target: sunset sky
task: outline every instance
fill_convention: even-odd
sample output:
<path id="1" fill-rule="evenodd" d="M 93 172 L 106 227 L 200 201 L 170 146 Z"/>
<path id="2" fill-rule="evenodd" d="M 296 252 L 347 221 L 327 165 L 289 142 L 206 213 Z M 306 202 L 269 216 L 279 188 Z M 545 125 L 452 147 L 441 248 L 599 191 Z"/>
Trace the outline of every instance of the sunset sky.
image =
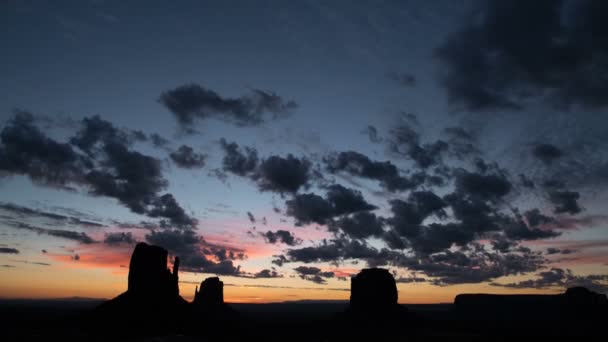
<path id="1" fill-rule="evenodd" d="M 180 292 L 191 300 L 195 286 L 208 276 L 220 275 L 227 302 L 271 302 L 310 299 L 348 299 L 351 275 L 368 266 L 389 268 L 396 277 L 400 303 L 450 303 L 456 294 L 466 292 L 511 293 L 557 293 L 573 285 L 608 293 L 608 22 L 599 14 L 608 12 L 606 1 L 217 1 L 45 1 L 11 0 L 0 3 L 0 264 L 0 298 L 113 297 L 126 290 L 129 258 L 135 244 L 140 241 L 163 246 L 181 259 Z"/>

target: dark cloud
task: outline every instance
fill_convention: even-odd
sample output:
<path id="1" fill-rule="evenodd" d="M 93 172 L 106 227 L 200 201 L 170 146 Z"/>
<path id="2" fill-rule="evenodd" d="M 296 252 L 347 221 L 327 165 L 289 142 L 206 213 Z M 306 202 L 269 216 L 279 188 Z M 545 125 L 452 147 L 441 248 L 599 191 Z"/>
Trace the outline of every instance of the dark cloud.
<path id="1" fill-rule="evenodd" d="M 380 143 L 383 141 L 381 137 L 379 137 L 378 132 L 376 127 L 372 125 L 369 125 L 361 132 L 367 135 L 369 139 L 372 143 Z"/>
<path id="2" fill-rule="evenodd" d="M 8 122 L 0 134 L 0 172 L 8 174 L 18 174 L 28 176 L 32 181 L 46 185 L 64 187 L 71 183 L 78 183 L 82 181 L 82 169 L 91 162 L 76 153 L 69 144 L 59 143 L 49 138 L 34 125 L 34 118 L 32 114 L 25 112 L 18 112 Z"/>
<path id="3" fill-rule="evenodd" d="M 442 210 L 447 204 L 439 197 L 433 193 L 428 191 L 422 191 L 420 192 L 414 192 L 409 195 L 408 201 L 398 200 L 392 200 L 390 203 L 393 216 L 388 221 L 392 226 L 394 230 L 404 237 L 409 238 L 413 238 L 419 235 L 422 229 L 421 224 L 430 215 L 436 213 L 442 216 Z"/>
<path id="4" fill-rule="evenodd" d="M 477 196 L 483 199 L 491 200 L 500 198 L 508 194 L 512 190 L 512 185 L 508 179 L 502 174 L 483 174 L 471 172 L 464 170 L 460 170 L 456 174 L 456 179 L 455 183 L 457 192 L 458 192 L 472 196 Z"/>
<path id="5" fill-rule="evenodd" d="M 401 176 L 397 167 L 389 161 L 380 162 L 371 160 L 366 156 L 360 153 L 353 151 L 348 151 L 329 155 L 324 158 L 328 172 L 333 173 L 343 172 L 350 175 L 379 181 L 384 188 L 390 191 L 399 191 L 412 189 L 424 183 L 425 179 L 424 176 L 415 176 L 408 178 Z"/>
<path id="6" fill-rule="evenodd" d="M 246 147 L 241 149 L 237 143 L 233 142 L 229 143 L 224 139 L 222 137 L 220 144 L 224 152 L 224 156 L 222 162 L 222 170 L 233 173 L 240 176 L 245 176 L 252 173 L 257 169 L 259 161 L 258 154 L 255 149 Z"/>
<path id="7" fill-rule="evenodd" d="M 142 154 L 136 151 L 128 150 L 124 144 L 110 143 L 103 146 L 102 150 L 105 157 L 102 161 L 102 167 L 91 171 L 85 176 L 92 188 L 90 193 L 115 198 L 136 213 L 145 214 L 151 217 L 167 219 L 170 224 L 182 228 L 187 228 L 196 225 L 196 220 L 188 216 L 171 194 L 158 195 L 169 184 L 162 174 L 161 164 L 159 160 L 153 157 Z"/>
<path id="8" fill-rule="evenodd" d="M 458 159 L 464 159 L 470 156 L 479 155 L 481 150 L 477 147 L 479 144 L 475 136 L 469 131 L 461 127 L 446 127 L 442 132 L 446 137 L 446 141 L 448 145 L 449 152 Z"/>
<path id="9" fill-rule="evenodd" d="M 180 257 L 181 263 L 185 271 L 196 272 L 209 273 L 221 275 L 240 275 L 240 266 L 235 266 L 232 260 L 226 255 L 226 251 L 220 252 L 216 249 L 210 249 L 207 255 L 212 254 L 218 260 L 216 261 L 207 258 L 201 248 L 204 242 L 202 238 L 196 234 L 193 230 L 164 230 L 160 231 L 153 231 L 145 236 L 146 241 L 152 244 L 161 246 L 165 248 L 173 254 Z"/>
<path id="10" fill-rule="evenodd" d="M 311 176 L 311 162 L 304 158 L 297 158 L 290 154 L 285 158 L 278 156 L 272 156 L 264 160 L 260 164 L 258 174 L 256 178 L 259 186 L 262 191 L 272 191 L 282 193 L 295 193 L 302 187 L 307 185 Z"/>
<path id="11" fill-rule="evenodd" d="M 156 133 L 154 133 L 150 135 L 150 139 L 154 147 L 161 148 L 162 148 L 168 145 L 169 143 L 169 141 L 167 139 Z"/>
<path id="12" fill-rule="evenodd" d="M 75 241 L 79 242 L 83 244 L 91 244 L 97 242 L 87 234 L 83 232 L 70 231 L 66 230 L 56 229 L 49 229 L 43 228 L 20 222 L 8 222 L 4 222 L 18 229 L 22 229 L 32 231 L 37 233 Z"/>
<path id="13" fill-rule="evenodd" d="M 161 226 L 169 227 L 171 226 L 181 228 L 188 228 L 195 227 L 198 221 L 187 214 L 183 208 L 176 201 L 172 194 L 165 194 L 155 199 L 152 202 L 147 214 L 151 217 L 159 217 L 164 219 L 168 219 L 168 222 L 164 221 L 161 221 Z"/>
<path id="14" fill-rule="evenodd" d="M 401 72 L 392 72 L 388 73 L 388 78 L 393 81 L 394 81 L 401 85 L 405 87 L 412 87 L 416 85 L 417 84 L 417 80 L 415 76 L 409 73 Z"/>
<path id="15" fill-rule="evenodd" d="M 545 229 L 541 229 L 527 225 L 522 221 L 513 222 L 509 227 L 505 229 L 505 235 L 509 238 L 515 240 L 532 240 L 553 238 L 562 234 L 553 230 Z"/>
<path id="16" fill-rule="evenodd" d="M 190 169 L 201 168 L 205 166 L 207 155 L 199 153 L 196 153 L 192 147 L 185 145 L 181 145 L 177 150 L 170 153 L 169 155 L 172 161 L 178 166 L 182 168 Z"/>
<path id="17" fill-rule="evenodd" d="M 561 249 L 552 247 L 548 247 L 550 248 L 547 248 L 546 253 L 547 255 L 562 254 L 571 254 L 576 252 L 570 249 Z"/>
<path id="18" fill-rule="evenodd" d="M 270 119 L 276 119 L 290 115 L 298 106 L 294 101 L 287 101 L 274 93 L 255 89 L 251 89 L 251 94 L 237 98 L 225 98 L 214 91 L 195 84 L 184 85 L 164 92 L 160 95 L 159 101 L 173 113 L 181 126 L 185 128 L 191 128 L 196 120 L 217 119 L 241 126 L 251 126 L 258 125 Z"/>
<path id="19" fill-rule="evenodd" d="M 42 266 L 51 266 L 51 264 L 42 262 L 37 262 L 25 260 L 10 260 L 11 262 L 15 262 L 27 264 Z"/>
<path id="20" fill-rule="evenodd" d="M 19 254 L 20 252 L 20 251 L 14 248 L 4 247 L 0 247 L 0 254 Z"/>
<path id="21" fill-rule="evenodd" d="M 538 270 L 545 261 L 539 254 L 530 251 L 509 253 L 508 254 L 498 253 L 494 254 L 486 252 L 481 245 L 474 245 L 467 250 L 454 252 L 448 251 L 421 258 L 417 257 L 411 258 L 401 257 L 395 263 L 412 271 L 421 272 L 432 278 L 430 282 L 435 285 L 443 286 L 466 283 L 479 283 L 505 276 L 529 273 Z"/>
<path id="22" fill-rule="evenodd" d="M 391 129 L 391 139 L 389 142 L 389 147 L 392 152 L 409 158 L 415 162 L 418 167 L 425 169 L 431 166 L 442 163 L 442 154 L 447 151 L 449 146 L 444 140 L 437 140 L 436 142 L 421 144 L 419 134 L 410 123 L 405 122 Z"/>
<path id="23" fill-rule="evenodd" d="M 535 188 L 535 184 L 533 180 L 532 180 L 525 175 L 524 174 L 520 174 L 519 176 L 520 180 L 522 186 L 529 189 L 533 189 Z"/>
<path id="24" fill-rule="evenodd" d="M 528 224 L 534 227 L 550 223 L 554 221 L 553 218 L 547 216 L 541 213 L 539 209 L 532 209 L 525 212 L 524 215 Z"/>
<path id="25" fill-rule="evenodd" d="M 301 279 L 307 280 L 315 283 L 322 284 L 327 284 L 326 278 L 334 278 L 334 273 L 329 271 L 325 272 L 316 267 L 300 266 L 294 269 L 299 275 Z"/>
<path id="26" fill-rule="evenodd" d="M 91 194 L 114 198 L 134 212 L 140 214 L 149 214 L 150 207 L 165 202 L 165 198 L 159 197 L 158 193 L 166 188 L 167 182 L 163 176 L 159 160 L 127 148 L 139 134 L 116 128 L 110 123 L 96 116 L 83 119 L 80 125 L 81 129 L 69 141 L 85 154 L 79 153 L 68 144 L 59 143 L 45 136 L 34 124 L 33 115 L 23 112 L 17 112 L 0 133 L 0 170 L 10 174 L 21 174 L 29 176 L 33 181 L 48 185 L 58 186 L 66 188 L 70 185 L 78 185 L 88 187 Z M 181 225 L 186 221 L 181 217 L 163 216 L 162 212 L 155 210 L 155 215 L 169 220 L 174 224 Z"/>
<path id="27" fill-rule="evenodd" d="M 533 147 L 532 151 L 532 155 L 539 160 L 545 164 L 548 165 L 552 164 L 552 162 L 560 158 L 564 155 L 564 152 L 555 146 L 550 144 L 538 144 Z"/>
<path id="28" fill-rule="evenodd" d="M 264 237 L 265 241 L 271 244 L 282 243 L 291 246 L 299 245 L 303 241 L 290 232 L 285 230 L 278 230 L 274 232 L 270 230 L 264 233 L 260 232 L 259 234 Z"/>
<path id="29" fill-rule="evenodd" d="M 264 269 L 260 271 L 252 275 L 254 276 L 251 277 L 256 278 L 279 278 L 283 277 L 282 275 L 277 272 L 273 269 Z"/>
<path id="30" fill-rule="evenodd" d="M 31 208 L 10 203 L 4 203 L 0 202 L 0 209 L 7 211 L 21 219 L 26 219 L 34 217 L 38 217 L 50 219 L 54 221 L 59 221 L 58 224 L 70 224 L 88 227 L 105 227 L 106 225 L 96 222 L 89 221 L 78 217 L 65 215 Z M 73 214 L 85 217 L 86 215 L 77 211 L 71 211 Z"/>
<path id="31" fill-rule="evenodd" d="M 251 212 L 247 212 L 248 220 L 249 218 L 250 223 L 255 224 L 256 222 L 256 220 L 254 216 Z"/>
<path id="32" fill-rule="evenodd" d="M 350 189 L 338 184 L 329 185 L 326 196 L 327 200 L 333 207 L 334 216 L 363 211 L 375 210 L 377 207 L 366 202 L 359 190 Z"/>
<path id="33" fill-rule="evenodd" d="M 541 100 L 563 108 L 578 105 L 589 108 L 601 108 L 608 105 L 608 100 L 605 95 L 608 91 L 608 85 L 603 77 L 608 70 L 608 45 L 605 38 L 608 34 L 608 25 L 600 13 L 606 13 L 608 6 L 604 1 L 583 0 L 574 2 L 558 1 L 484 1 L 475 17 L 469 18 L 459 30 L 450 35 L 436 51 L 436 55 L 443 64 L 441 82 L 447 91 L 449 102 L 454 106 L 473 111 L 522 108 L 532 100 Z"/>
<path id="34" fill-rule="evenodd" d="M 582 210 L 578 203 L 578 199 L 580 198 L 580 193 L 576 192 L 564 190 L 557 190 L 549 193 L 549 199 L 551 203 L 555 205 L 554 212 L 560 214 L 558 213 L 563 213 L 576 214 L 580 213 Z"/>
<path id="35" fill-rule="evenodd" d="M 333 217 L 333 208 L 330 202 L 318 195 L 312 193 L 295 195 L 293 199 L 286 201 L 287 210 L 286 214 L 295 218 L 297 225 L 314 223 L 321 224 L 325 224 L 329 218 Z"/>
<path id="36" fill-rule="evenodd" d="M 294 217 L 298 225 L 312 223 L 325 224 L 333 217 L 357 212 L 373 210 L 377 208 L 365 201 L 360 191 L 346 188 L 338 184 L 333 184 L 328 187 L 326 198 L 320 196 L 312 193 L 295 195 L 293 199 L 286 201 L 287 211 L 287 215 Z"/>
<path id="37" fill-rule="evenodd" d="M 427 279 L 419 277 L 413 276 L 409 277 L 400 277 L 396 279 L 395 280 L 396 283 L 412 283 L 427 282 Z"/>
<path id="38" fill-rule="evenodd" d="M 118 232 L 114 233 L 107 233 L 105 234 L 104 243 L 110 245 L 116 245 L 125 244 L 132 245 L 136 243 L 137 242 L 133 236 L 131 232 Z"/>
<path id="39" fill-rule="evenodd" d="M 551 270 L 538 273 L 537 278 L 514 283 L 501 284 L 499 283 L 492 283 L 490 285 L 513 288 L 527 288 L 544 289 L 552 287 L 568 288 L 581 286 L 597 292 L 604 293 L 608 292 L 608 275 L 590 275 L 580 276 L 574 275 L 570 269 L 554 268 L 549 269 Z"/>
<path id="40" fill-rule="evenodd" d="M 385 250 L 380 251 L 363 241 L 340 238 L 328 241 L 323 239 L 319 245 L 287 250 L 287 257 L 283 259 L 279 257 L 283 262 L 301 262 L 305 263 L 320 262 L 325 262 L 338 263 L 347 260 L 352 260 L 359 259 L 365 261 L 371 266 L 377 266 L 386 264 L 389 260 L 390 253 Z"/>
<path id="41" fill-rule="evenodd" d="M 132 144 L 136 140 L 146 140 L 147 138 L 143 132 L 117 128 L 112 123 L 102 119 L 97 115 L 84 118 L 81 122 L 81 128 L 74 137 L 70 138 L 70 143 L 86 153 L 90 155 L 94 154 L 105 144 L 111 144 L 111 143 L 128 146 Z"/>
<path id="42" fill-rule="evenodd" d="M 273 261 L 272 259 L 271 263 L 276 265 L 280 267 L 282 267 L 284 263 L 288 262 L 287 258 L 283 255 L 275 255 Z"/>
<path id="43" fill-rule="evenodd" d="M 383 228 L 384 224 L 383 220 L 372 213 L 366 212 L 358 212 L 350 216 L 346 216 L 334 221 L 331 221 L 329 225 L 329 230 L 336 232 L 340 231 L 352 238 L 359 239 L 363 239 L 374 236 L 379 237 L 383 232 Z"/>
<path id="44" fill-rule="evenodd" d="M 142 154 L 136 151 L 128 150 L 124 144 L 110 143 L 103 147 L 104 158 L 102 167 L 91 171 L 85 176 L 92 188 L 91 192 L 96 195 L 112 197 L 117 199 L 134 212 L 142 214 L 146 213 L 146 207 L 156 199 L 157 193 L 165 189 L 168 183 L 162 174 L 160 161 L 153 157 Z"/>

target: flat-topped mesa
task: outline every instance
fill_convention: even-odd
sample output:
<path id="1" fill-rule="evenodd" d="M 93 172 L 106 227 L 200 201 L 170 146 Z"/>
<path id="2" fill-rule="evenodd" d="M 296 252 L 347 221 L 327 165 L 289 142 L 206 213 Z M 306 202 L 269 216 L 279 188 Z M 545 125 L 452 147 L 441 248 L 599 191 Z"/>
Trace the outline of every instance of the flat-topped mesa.
<path id="1" fill-rule="evenodd" d="M 128 293 L 136 296 L 171 297 L 179 296 L 178 278 L 179 264 L 179 258 L 175 258 L 173 273 L 167 267 L 168 251 L 161 247 L 148 245 L 144 243 L 138 243 L 135 248 L 131 258 L 128 279 Z"/>
<path id="2" fill-rule="evenodd" d="M 195 290 L 195 294 L 193 302 L 195 306 L 211 307 L 215 307 L 220 306 L 224 304 L 223 293 L 223 282 L 217 277 L 211 277 L 206 279 L 202 282 L 200 286 L 200 290 Z"/>
<path id="3" fill-rule="evenodd" d="M 393 308 L 398 305 L 398 293 L 395 280 L 393 276 L 388 270 L 379 268 L 364 269 L 351 279 L 351 290 L 350 305 L 352 310 L 357 311 L 379 311 Z"/>
<path id="4" fill-rule="evenodd" d="M 608 297 L 603 294 L 594 292 L 584 287 L 573 287 L 567 289 L 563 295 L 566 305 L 575 306 L 586 306 L 594 308 L 597 307 L 602 307 L 608 310 Z"/>
<path id="5" fill-rule="evenodd" d="M 565 319 L 574 320 L 595 319 L 608 311 L 608 300 L 606 295 L 594 292 L 583 287 L 568 288 L 563 294 L 517 294 L 513 295 L 479 294 L 461 294 L 455 297 L 454 305 L 461 316 L 469 318 L 521 320 L 525 319 L 532 320 L 541 317 L 545 319 Z"/>

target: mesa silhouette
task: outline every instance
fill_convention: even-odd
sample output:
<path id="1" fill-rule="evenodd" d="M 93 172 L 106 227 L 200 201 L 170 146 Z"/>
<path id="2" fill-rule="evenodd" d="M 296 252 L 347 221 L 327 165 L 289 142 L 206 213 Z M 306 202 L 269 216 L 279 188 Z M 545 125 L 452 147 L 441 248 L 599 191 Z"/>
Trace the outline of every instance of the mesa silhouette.
<path id="1" fill-rule="evenodd" d="M 353 339 L 364 336 L 381 340 L 396 335 L 405 339 L 428 335 L 492 336 L 525 334 L 540 335 L 550 334 L 581 335 L 602 333 L 599 322 L 608 310 L 607 296 L 580 287 L 568 289 L 565 293 L 556 295 L 511 295 L 461 294 L 456 297 L 453 307 L 439 315 L 432 311 L 420 311 L 417 315 L 398 303 L 398 292 L 393 275 L 387 269 L 373 268 L 364 269 L 351 279 L 351 293 L 349 305 L 344 309 L 336 309 L 333 315 L 323 315 L 315 313 L 292 315 L 285 305 L 282 311 L 268 313 L 254 312 L 240 313 L 224 301 L 222 281 L 217 277 L 205 278 L 195 290 L 193 302 L 188 302 L 179 295 L 179 257 L 175 258 L 173 270 L 167 269 L 168 251 L 161 247 L 138 243 L 131 257 L 127 291 L 98 306 L 87 319 L 88 334 L 105 334 L 111 336 L 162 336 L 185 335 L 212 340 L 246 338 L 265 340 L 283 340 L 287 335 L 292 340 L 328 340 Z M 545 330 L 547 320 L 558 324 L 549 332 Z M 103 331 L 98 330 L 100 325 L 105 326 Z"/>

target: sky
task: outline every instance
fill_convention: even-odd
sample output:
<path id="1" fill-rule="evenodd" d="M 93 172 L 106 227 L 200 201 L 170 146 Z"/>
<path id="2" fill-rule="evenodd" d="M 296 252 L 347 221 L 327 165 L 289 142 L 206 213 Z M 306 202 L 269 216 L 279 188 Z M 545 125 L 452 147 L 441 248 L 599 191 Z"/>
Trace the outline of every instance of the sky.
<path id="1" fill-rule="evenodd" d="M 0 298 L 113 297 L 126 290 L 130 254 L 138 241 L 159 245 L 181 259 L 180 294 L 191 300 L 195 286 L 207 277 L 219 275 L 225 284 L 225 301 L 255 303 L 300 300 L 348 300 L 351 276 L 366 267 L 383 267 L 395 274 L 401 303 L 450 303 L 458 293 L 558 293 L 574 285 L 608 293 L 608 71 L 608 25 L 601 15 L 608 9 L 605 1 L 311 1 L 43 1 L 11 0 L 0 3 L 0 169 Z"/>

